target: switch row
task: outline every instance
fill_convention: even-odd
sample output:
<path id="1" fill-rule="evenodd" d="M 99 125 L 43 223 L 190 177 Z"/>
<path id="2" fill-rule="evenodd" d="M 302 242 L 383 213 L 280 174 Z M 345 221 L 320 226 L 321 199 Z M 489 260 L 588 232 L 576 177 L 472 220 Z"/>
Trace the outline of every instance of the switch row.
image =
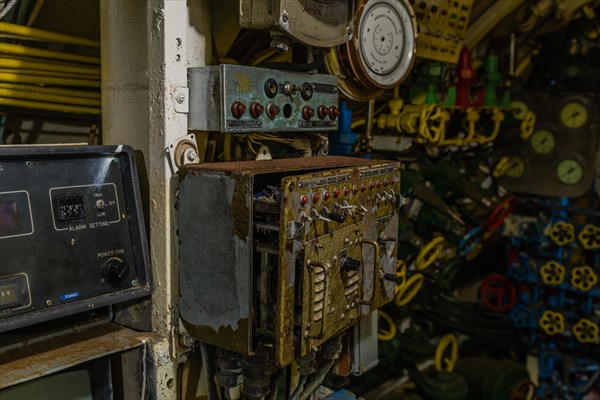
<path id="1" fill-rule="evenodd" d="M 339 115 L 339 109 L 335 106 L 331 106 L 319 105 L 316 111 L 310 106 L 305 106 L 302 110 L 302 118 L 307 121 L 310 121 L 316 114 L 318 118 L 322 120 L 327 117 L 331 120 L 336 120 Z M 269 103 L 266 108 L 258 102 L 251 103 L 249 112 L 252 118 L 256 119 L 266 112 L 267 118 L 274 119 L 281 111 L 280 107 L 272 103 Z M 239 101 L 235 101 L 231 106 L 231 112 L 234 118 L 239 119 L 247 112 L 247 108 L 245 104 Z M 287 115 L 284 111 L 284 115 L 287 119 L 291 114 Z"/>

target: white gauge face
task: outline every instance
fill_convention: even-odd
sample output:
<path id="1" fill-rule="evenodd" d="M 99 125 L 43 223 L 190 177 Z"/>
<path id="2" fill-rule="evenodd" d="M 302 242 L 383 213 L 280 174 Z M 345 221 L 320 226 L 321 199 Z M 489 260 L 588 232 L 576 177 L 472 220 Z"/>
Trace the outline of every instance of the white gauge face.
<path id="1" fill-rule="evenodd" d="M 404 3 L 398 0 L 372 0 L 367 2 L 360 19 L 358 37 L 361 60 L 370 79 L 375 83 L 384 87 L 394 86 L 400 83 L 412 66 L 415 48 L 415 39 L 413 21 Z"/>

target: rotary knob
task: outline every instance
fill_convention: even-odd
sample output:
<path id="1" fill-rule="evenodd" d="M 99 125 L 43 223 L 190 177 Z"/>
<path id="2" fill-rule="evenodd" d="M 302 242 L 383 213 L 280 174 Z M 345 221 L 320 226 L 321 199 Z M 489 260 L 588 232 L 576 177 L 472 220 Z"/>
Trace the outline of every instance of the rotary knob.
<path id="1" fill-rule="evenodd" d="M 309 121 L 315 114 L 315 112 L 313 108 L 309 106 L 305 106 L 302 111 L 302 115 L 304 119 L 304 120 Z"/>
<path id="2" fill-rule="evenodd" d="M 114 258 L 107 261 L 104 267 L 104 275 L 111 285 L 116 286 L 120 286 L 122 282 L 126 279 L 130 272 L 130 268 L 128 264 L 122 260 L 117 258 Z"/>

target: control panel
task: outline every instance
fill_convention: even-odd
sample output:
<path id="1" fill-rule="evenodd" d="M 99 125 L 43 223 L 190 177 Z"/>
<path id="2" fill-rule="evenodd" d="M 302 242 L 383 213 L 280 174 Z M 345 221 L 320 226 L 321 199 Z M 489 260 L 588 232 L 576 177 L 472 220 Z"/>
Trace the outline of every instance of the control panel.
<path id="1" fill-rule="evenodd" d="M 229 132 L 272 132 L 333 131 L 337 129 L 339 111 L 338 106 L 338 97 L 337 78 L 329 75 L 301 73 L 232 65 L 222 65 L 217 67 L 208 67 L 192 68 L 188 70 L 189 87 L 190 91 L 189 129 L 195 130 Z"/>
<path id="2" fill-rule="evenodd" d="M 413 6 L 420 30 L 417 45 L 417 56 L 442 62 L 457 63 L 463 44 L 464 37 L 468 24 L 473 4 L 473 0 L 462 0 L 458 1 L 450 0 L 413 1 Z"/>
<path id="3" fill-rule="evenodd" d="M 181 292 L 180 313 L 185 327 L 193 337 L 220 347 L 248 355 L 265 346 L 273 347 L 276 365 L 286 366 L 296 358 L 305 356 L 394 298 L 396 281 L 396 264 L 401 163 L 342 157 L 317 157 L 309 159 L 285 159 L 266 161 L 208 164 L 188 166 L 180 187 L 180 282 Z"/>
<path id="4" fill-rule="evenodd" d="M 149 294 L 149 259 L 134 158 L 131 148 L 124 146 L 45 146 L 41 147 L 0 147 L 0 331 L 5 331 Z"/>
<path id="5" fill-rule="evenodd" d="M 600 125 L 597 96 L 572 93 L 551 94 L 533 91 L 525 101 L 537 116 L 533 131 L 527 143 L 517 145 L 513 141 L 500 146 L 502 157 L 498 164 L 504 163 L 503 174 L 500 178 L 500 184 L 510 191 L 547 196 L 557 196 L 578 197 L 590 190 L 597 175 L 597 160 L 599 143 Z"/>

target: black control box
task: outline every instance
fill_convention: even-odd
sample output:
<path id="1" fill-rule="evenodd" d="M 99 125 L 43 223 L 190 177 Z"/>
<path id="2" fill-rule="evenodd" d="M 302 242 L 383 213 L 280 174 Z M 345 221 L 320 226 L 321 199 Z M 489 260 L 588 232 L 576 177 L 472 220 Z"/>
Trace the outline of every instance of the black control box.
<path id="1" fill-rule="evenodd" d="M 150 263 L 135 161 L 131 147 L 120 146 L 0 146 L 0 333 L 25 326 L 147 295 L 150 293 Z"/>

